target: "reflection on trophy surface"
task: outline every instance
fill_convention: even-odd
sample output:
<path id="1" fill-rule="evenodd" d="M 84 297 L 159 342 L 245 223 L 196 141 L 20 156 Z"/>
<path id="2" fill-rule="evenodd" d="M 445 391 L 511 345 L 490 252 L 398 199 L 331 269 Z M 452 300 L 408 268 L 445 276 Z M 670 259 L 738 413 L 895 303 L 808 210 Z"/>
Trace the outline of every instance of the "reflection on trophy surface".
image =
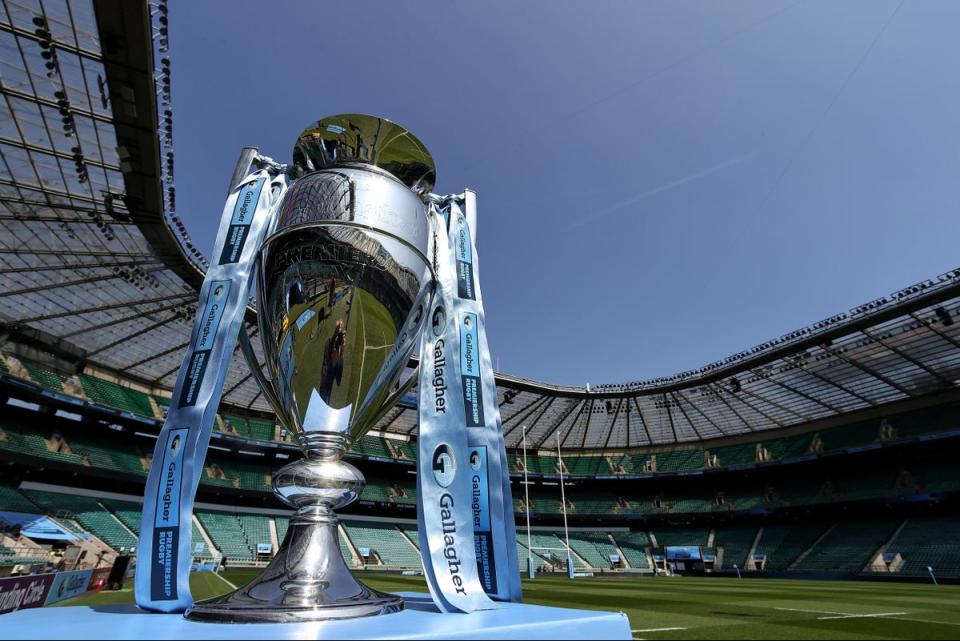
<path id="1" fill-rule="evenodd" d="M 415 345 L 430 303 L 432 276 L 427 255 L 429 225 L 423 200 L 436 179 L 432 158 L 422 144 L 405 129 L 384 119 L 356 114 L 322 119 L 301 133 L 294 151 L 294 181 L 283 198 L 258 257 L 257 309 L 265 360 L 265 375 L 253 361 L 253 372 L 284 426 L 294 434 L 305 458 L 284 467 L 274 475 L 275 490 L 282 501 L 297 509 L 280 551 L 256 581 L 230 594 L 195 606 L 186 615 L 197 620 L 252 622 L 340 619 L 396 612 L 403 607 L 402 599 L 367 588 L 350 575 L 340 553 L 335 510 L 356 500 L 366 483 L 361 472 L 341 459 L 354 441 L 367 432 L 392 402 L 396 383 Z"/>

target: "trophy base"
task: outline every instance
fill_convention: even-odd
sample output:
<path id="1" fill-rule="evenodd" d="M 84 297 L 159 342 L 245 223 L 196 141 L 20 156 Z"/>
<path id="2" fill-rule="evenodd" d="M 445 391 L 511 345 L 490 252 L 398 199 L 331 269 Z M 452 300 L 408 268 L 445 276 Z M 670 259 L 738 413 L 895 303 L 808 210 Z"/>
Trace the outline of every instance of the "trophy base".
<path id="1" fill-rule="evenodd" d="M 222 598 L 198 604 L 188 609 L 184 616 L 191 621 L 213 623 L 298 623 L 316 621 L 328 621 L 358 618 L 401 612 L 404 607 L 403 599 L 370 590 L 370 594 L 352 601 L 338 604 L 327 604 L 311 607 L 265 606 L 260 603 L 245 603 L 240 599 L 232 599 Z"/>
<path id="2" fill-rule="evenodd" d="M 428 639 L 523 639 L 527 641 L 547 640 L 632 639 L 631 626 L 625 615 L 617 612 L 576 610 L 514 603 L 500 603 L 498 609 L 480 611 L 469 614 L 446 614 L 439 611 L 428 594 L 404 593 L 406 609 L 383 620 L 366 618 L 292 624 L 278 624 L 260 620 L 261 625 L 229 625 L 227 621 L 216 623 L 198 623 L 186 620 L 180 614 L 159 614 L 142 612 L 133 605 L 106 605 L 26 609 L 2 615 L 0 640 L 47 638 L 89 641 L 136 639 L 194 639 L 239 641 L 269 639 L 278 641 L 312 639 L 406 639 L 422 641 Z"/>
<path id="3" fill-rule="evenodd" d="M 324 516 L 303 517 L 298 515 L 291 520 L 287 536 L 279 552 L 261 574 L 249 584 L 226 595 L 199 603 L 188 609 L 184 616 L 191 621 L 218 623 L 286 623 L 348 619 L 395 613 L 404 609 L 403 598 L 374 590 L 360 583 L 348 570 L 341 555 L 338 538 L 336 517 L 331 513 Z"/>

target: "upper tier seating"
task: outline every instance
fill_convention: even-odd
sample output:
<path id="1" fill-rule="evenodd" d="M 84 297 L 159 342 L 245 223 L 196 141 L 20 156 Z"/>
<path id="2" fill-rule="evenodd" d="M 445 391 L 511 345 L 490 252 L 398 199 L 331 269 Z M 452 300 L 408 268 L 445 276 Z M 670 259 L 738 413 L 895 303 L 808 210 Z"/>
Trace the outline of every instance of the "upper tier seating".
<path id="1" fill-rule="evenodd" d="M 81 373 L 79 377 L 85 393 L 90 401 L 143 416 L 153 417 L 153 412 L 148 395 L 144 393 L 101 378 Z"/>
<path id="2" fill-rule="evenodd" d="M 714 455 L 719 467 L 756 463 L 758 448 L 762 445 L 773 461 L 821 453 L 827 453 L 874 444 L 882 440 L 911 438 L 922 435 L 960 429 L 960 406 L 944 405 L 893 414 L 885 418 L 863 420 L 845 425 L 751 442 L 713 447 L 651 452 L 583 455 L 564 453 L 565 472 L 573 477 L 615 474 L 640 474 L 653 471 L 663 474 L 703 470 L 709 454 Z M 169 406 L 170 399 L 156 393 L 152 397 L 136 389 L 91 374 L 83 373 L 77 376 L 84 394 L 91 402 L 116 408 L 156 420 L 155 405 L 162 409 Z M 359 455 L 413 461 L 416 456 L 416 443 L 367 435 L 354 444 L 351 451 Z M 276 440 L 280 432 L 272 420 L 229 413 L 222 414 L 224 429 L 248 438 L 262 440 Z M 39 385 L 61 393 L 68 393 L 67 378 L 30 362 L 23 362 L 20 376 L 28 377 Z M 529 473 L 536 475 L 556 475 L 559 469 L 556 455 L 529 452 L 527 458 Z M 519 452 L 509 452 L 508 457 L 511 472 L 523 471 Z M 0 354 L 0 372 L 10 373 L 10 368 Z M 241 481 L 241 489 L 254 489 L 245 482 Z"/>
<path id="3" fill-rule="evenodd" d="M 60 375 L 42 368 L 25 361 L 24 365 L 33 381 L 48 389 L 61 392 L 63 391 L 63 385 L 65 378 Z"/>

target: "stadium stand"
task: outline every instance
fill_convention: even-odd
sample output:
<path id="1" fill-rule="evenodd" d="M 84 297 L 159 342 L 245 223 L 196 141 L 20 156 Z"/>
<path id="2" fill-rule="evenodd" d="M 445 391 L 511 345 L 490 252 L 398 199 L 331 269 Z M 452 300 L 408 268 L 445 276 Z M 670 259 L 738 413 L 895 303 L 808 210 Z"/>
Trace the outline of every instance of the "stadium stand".
<path id="1" fill-rule="evenodd" d="M 35 490 L 27 490 L 23 493 L 32 501 L 63 523 L 67 523 L 71 520 L 82 526 L 83 530 L 91 533 L 116 550 L 130 550 L 136 547 L 136 537 L 94 498 L 73 494 L 64 494 Z"/>
<path id="2" fill-rule="evenodd" d="M 757 528 L 752 526 L 727 526 L 715 529 L 714 545 L 718 552 L 719 560 L 719 549 L 723 549 L 722 568 L 731 568 L 735 565 L 742 569 L 748 567 L 748 556 L 757 534 Z"/>
<path id="3" fill-rule="evenodd" d="M 649 560 L 647 551 L 651 546 L 651 542 L 649 536 L 646 532 L 639 532 L 636 531 L 627 533 L 618 533 L 613 536 L 624 555 L 631 568 L 641 570 L 649 568 Z"/>
<path id="4" fill-rule="evenodd" d="M 587 562 L 589 566 L 595 569 L 609 570 L 615 567 L 610 557 L 619 555 L 614 544 L 611 540 L 610 535 L 602 532 L 592 533 L 577 531 L 569 531 L 569 542 L 572 550 Z"/>
<path id="5" fill-rule="evenodd" d="M 112 382 L 102 378 L 86 374 L 80 374 L 80 380 L 87 398 L 96 403 L 130 412 L 144 417 L 153 417 L 153 411 L 147 394 Z"/>
<path id="6" fill-rule="evenodd" d="M 773 525 L 765 526 L 755 552 L 756 555 L 765 555 L 767 560 L 764 570 L 773 571 L 786 571 L 796 559 L 807 550 L 826 532 L 830 525 L 825 523 L 807 523 L 790 525 Z"/>
<path id="7" fill-rule="evenodd" d="M 914 576 L 927 576 L 929 566 L 942 576 L 960 576 L 960 517 L 954 516 L 935 517 L 921 516 L 908 519 L 902 529 L 887 548 L 887 552 L 900 555 L 904 563 L 898 570 L 900 574 Z"/>
<path id="8" fill-rule="evenodd" d="M 268 530 L 264 541 L 256 538 L 256 532 L 250 532 L 245 525 L 254 520 L 263 519 L 265 524 L 266 517 L 242 516 L 235 513 L 218 512 L 207 510 L 195 510 L 196 516 L 218 550 L 230 560 L 242 563 L 255 561 L 256 557 L 256 544 L 260 542 L 270 543 Z"/>
<path id="9" fill-rule="evenodd" d="M 765 438 L 730 446 L 708 447 L 667 451 L 662 450 L 635 454 L 566 456 L 564 461 L 565 473 L 573 477 L 587 477 L 599 475 L 673 474 L 786 460 L 841 451 L 923 436 L 933 433 L 960 429 L 960 410 L 952 405 L 895 413 L 881 420 L 874 419 L 778 438 Z M 169 399 L 160 395 L 150 396 L 133 388 L 84 372 L 79 377 L 85 397 L 91 402 L 156 420 L 154 405 L 162 409 L 169 404 Z M 416 449 L 412 442 L 367 435 L 355 443 L 352 449 L 353 456 L 402 461 L 415 461 Z M 276 441 L 281 430 L 271 421 L 256 417 L 225 413 L 217 424 L 225 427 L 221 432 L 255 440 Z M 48 389 L 63 393 L 65 377 L 24 360 L 30 380 Z M 527 454 L 529 474 L 554 477 L 558 472 L 556 456 L 552 454 Z M 515 453 L 510 453 L 510 468 L 515 474 L 522 471 L 522 459 Z M 768 461 L 760 461 L 760 450 L 767 452 Z M 245 490 L 255 488 L 244 483 Z"/>
<path id="10" fill-rule="evenodd" d="M 900 521 L 895 519 L 864 519 L 853 522 L 838 523 L 792 568 L 798 571 L 840 573 L 851 574 L 860 572 L 882 544 L 887 541 Z"/>
<path id="11" fill-rule="evenodd" d="M 707 545 L 708 539 L 710 533 L 709 529 L 694 527 L 659 527 L 654 530 L 654 535 L 658 544 L 658 547 L 663 548 L 671 546 L 698 546 L 703 547 Z"/>
<path id="12" fill-rule="evenodd" d="M 393 568 L 418 568 L 421 564 L 419 552 L 395 525 L 366 521 L 354 521 L 342 520 L 343 524 L 351 541 L 362 555 L 364 550 L 369 551 L 364 560 L 368 565 L 381 565 Z"/>
<path id="13" fill-rule="evenodd" d="M 15 487 L 0 482 L 0 511 L 5 511 L 30 514 L 40 513 L 41 511 L 38 506 L 19 493 Z"/>

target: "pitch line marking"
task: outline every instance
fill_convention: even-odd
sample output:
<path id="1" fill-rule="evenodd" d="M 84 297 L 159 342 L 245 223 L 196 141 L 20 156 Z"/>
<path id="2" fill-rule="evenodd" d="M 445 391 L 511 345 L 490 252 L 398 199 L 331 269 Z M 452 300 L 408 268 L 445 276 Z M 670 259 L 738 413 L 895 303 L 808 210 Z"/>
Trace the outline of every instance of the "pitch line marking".
<path id="1" fill-rule="evenodd" d="M 644 629 L 639 629 L 631 630 L 632 633 L 646 633 L 657 632 L 678 631 L 682 631 L 687 630 L 687 628 L 681 627 L 666 627 L 662 628 Z"/>
<path id="2" fill-rule="evenodd" d="M 915 622 L 919 622 L 923 623 L 941 625 L 956 626 L 960 626 L 960 622 L 948 622 L 929 620 L 913 618 L 909 618 L 897 617 L 896 620 Z"/>
<path id="3" fill-rule="evenodd" d="M 797 612 L 804 613 L 822 614 L 844 616 L 852 616 L 848 613 L 844 613 L 828 611 L 824 611 L 803 609 L 785 608 L 778 607 L 773 609 L 781 611 Z"/>
<path id="4" fill-rule="evenodd" d="M 818 617 L 818 620 L 828 620 L 849 619 L 874 618 L 900 616 L 907 614 L 907 612 L 891 612 L 887 613 L 861 614 L 853 614 L 837 616 Z"/>
<path id="5" fill-rule="evenodd" d="M 213 572 L 214 576 L 215 576 L 222 581 L 234 589 L 238 589 L 239 588 L 235 584 L 221 576 L 221 575 L 215 572 Z"/>

